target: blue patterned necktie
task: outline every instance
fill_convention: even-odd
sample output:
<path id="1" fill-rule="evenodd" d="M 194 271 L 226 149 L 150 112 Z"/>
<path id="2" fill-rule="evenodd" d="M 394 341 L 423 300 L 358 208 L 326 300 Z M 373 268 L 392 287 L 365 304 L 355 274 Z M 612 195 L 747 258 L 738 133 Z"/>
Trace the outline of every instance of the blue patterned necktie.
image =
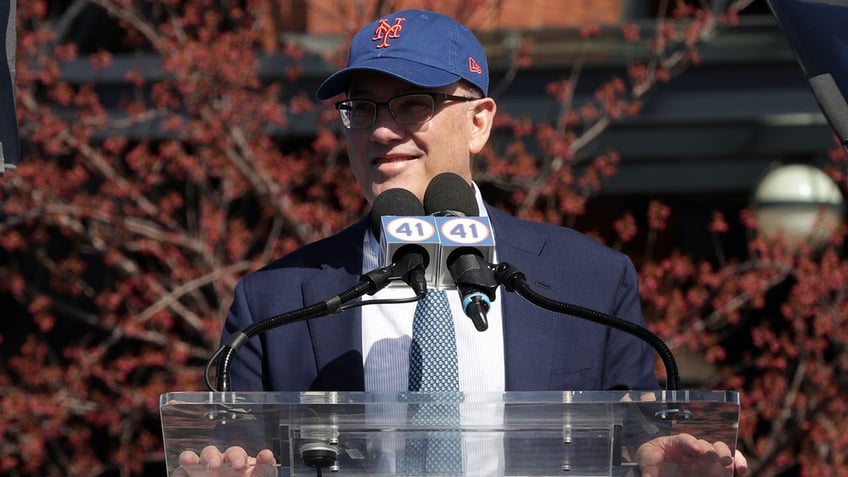
<path id="1" fill-rule="evenodd" d="M 414 391 L 446 393 L 456 396 L 455 402 L 420 403 L 411 419 L 412 423 L 434 430 L 425 433 L 426 437 L 409 439 L 400 468 L 402 474 L 433 475 L 462 475 L 462 457 L 460 433 L 456 428 L 460 423 L 458 404 L 460 400 L 456 343 L 452 314 L 444 291 L 429 290 L 426 296 L 420 300 L 416 308 L 413 325 L 413 335 L 410 353 L 409 390 Z"/>
<path id="2" fill-rule="evenodd" d="M 420 300 L 416 308 L 413 324 L 413 333 L 410 354 L 409 391 L 429 391 L 446 392 L 459 391 L 456 343 L 453 319 L 445 291 L 429 290 L 426 296 Z"/>

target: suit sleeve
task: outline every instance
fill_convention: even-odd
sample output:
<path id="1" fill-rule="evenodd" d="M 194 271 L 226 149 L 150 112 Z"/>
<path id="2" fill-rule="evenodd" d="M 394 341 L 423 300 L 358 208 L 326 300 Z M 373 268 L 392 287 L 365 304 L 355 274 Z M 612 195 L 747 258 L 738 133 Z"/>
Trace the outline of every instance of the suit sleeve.
<path id="1" fill-rule="evenodd" d="M 653 390 L 658 388 L 654 370 L 655 354 L 653 349 L 650 345 L 639 338 L 619 330 L 610 330 L 607 349 L 607 359 L 604 375 L 604 389 L 632 389 Z M 613 311 L 614 316 L 630 321 L 642 327 L 646 327 L 641 308 L 641 303 L 638 290 L 638 276 L 632 263 L 626 256 L 621 256 L 621 272 L 616 294 L 616 305 Z"/>

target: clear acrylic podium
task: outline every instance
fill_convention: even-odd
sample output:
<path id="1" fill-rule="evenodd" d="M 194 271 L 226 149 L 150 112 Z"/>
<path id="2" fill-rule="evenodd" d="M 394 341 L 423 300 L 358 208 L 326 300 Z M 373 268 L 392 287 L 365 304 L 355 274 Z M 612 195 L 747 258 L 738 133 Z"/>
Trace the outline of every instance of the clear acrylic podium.
<path id="1" fill-rule="evenodd" d="M 634 454 L 640 444 L 659 436 L 684 433 L 712 442 L 722 442 L 735 451 L 740 408 L 738 393 L 731 391 L 657 391 L 454 393 L 415 393 L 309 392 L 299 393 L 175 392 L 161 395 L 160 407 L 167 467 L 169 477 L 204 475 L 202 469 L 180 468 L 178 455 L 188 449 L 198 453 L 207 445 L 244 447 L 252 456 L 260 449 L 271 449 L 278 463 L 259 475 L 301 476 L 332 475 L 349 476 L 417 475 L 400 469 L 397 462 L 408 450 L 408 442 L 440 442 L 461 447 L 462 468 L 450 475 L 523 476 L 637 476 Z M 661 464 L 672 475 L 728 475 L 706 463 L 678 471 L 673 463 Z M 425 409 L 459 413 L 459 423 L 451 424 L 414 418 Z"/>

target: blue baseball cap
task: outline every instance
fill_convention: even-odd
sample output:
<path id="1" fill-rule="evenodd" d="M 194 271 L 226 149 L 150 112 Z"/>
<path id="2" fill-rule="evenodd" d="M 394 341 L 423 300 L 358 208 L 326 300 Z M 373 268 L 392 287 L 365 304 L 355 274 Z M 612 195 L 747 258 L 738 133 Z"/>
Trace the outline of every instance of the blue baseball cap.
<path id="1" fill-rule="evenodd" d="M 372 71 L 389 75 L 423 88 L 436 88 L 451 84 L 461 79 L 466 80 L 481 90 L 485 97 L 488 93 L 489 73 L 484 49 L 474 34 L 463 25 L 445 15 L 425 10 L 412 9 L 399 11 L 383 17 L 362 28 L 353 38 L 349 56 L 348 66 L 329 76 L 317 90 L 315 95 L 319 99 L 327 99 L 347 91 L 351 73 L 359 71 Z"/>

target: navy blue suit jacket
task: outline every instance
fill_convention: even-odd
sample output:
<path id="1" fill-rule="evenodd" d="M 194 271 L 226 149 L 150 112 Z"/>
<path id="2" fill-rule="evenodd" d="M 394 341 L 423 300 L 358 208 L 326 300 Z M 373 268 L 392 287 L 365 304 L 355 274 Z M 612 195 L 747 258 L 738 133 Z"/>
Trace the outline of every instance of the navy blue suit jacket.
<path id="1" fill-rule="evenodd" d="M 534 306 L 516 294 L 501 290 L 503 317 L 506 391 L 637 389 L 657 389 L 653 367 L 654 355 L 652 348 L 629 334 L 574 317 L 550 312 Z M 635 270 L 629 258 L 581 234 L 563 227 L 517 219 L 490 207 L 489 214 L 495 235 L 498 261 L 509 262 L 524 273 L 530 286 L 547 297 L 606 313 L 643 325 Z M 250 340 L 236 355 L 231 366 L 233 391 L 364 391 L 364 379 L 361 346 L 361 307 L 343 313 L 288 325 L 267 332 Z M 362 244 L 368 225 L 367 217 L 339 233 L 301 248 L 242 279 L 236 287 L 234 300 L 224 327 L 223 339 L 253 322 L 329 299 L 356 284 L 362 275 Z M 480 356 L 481 366 L 486 366 L 486 356 Z"/>

